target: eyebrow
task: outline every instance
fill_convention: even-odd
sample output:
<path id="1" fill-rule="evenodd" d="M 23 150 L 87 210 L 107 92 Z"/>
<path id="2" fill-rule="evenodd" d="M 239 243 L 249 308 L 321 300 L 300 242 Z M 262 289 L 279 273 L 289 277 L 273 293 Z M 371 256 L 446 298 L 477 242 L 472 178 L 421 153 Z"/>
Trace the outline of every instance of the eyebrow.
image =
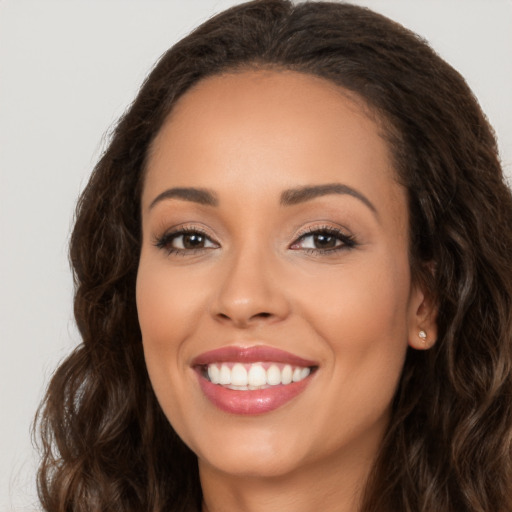
<path id="1" fill-rule="evenodd" d="M 356 190 L 346 185 L 337 183 L 300 187 L 283 191 L 281 195 L 280 204 L 283 206 L 290 206 L 299 204 L 322 196 L 334 194 L 349 195 L 359 200 L 367 206 L 373 213 L 378 214 L 377 210 L 368 198 Z M 164 200 L 175 198 L 208 206 L 218 206 L 219 201 L 216 194 L 208 189 L 191 187 L 174 187 L 166 190 L 159 194 L 149 205 L 150 210 L 158 203 Z"/>
<path id="2" fill-rule="evenodd" d="M 194 202 L 202 205 L 211 206 L 218 206 L 218 200 L 216 194 L 208 189 L 189 187 L 177 187 L 168 189 L 161 193 L 153 200 L 149 206 L 150 210 L 158 203 L 164 200 L 176 198 L 186 201 Z"/>
<path id="3" fill-rule="evenodd" d="M 287 190 L 282 193 L 281 196 L 280 204 L 284 206 L 290 206 L 302 203 L 323 196 L 332 194 L 349 195 L 359 200 L 367 206 L 373 213 L 378 214 L 377 209 L 368 198 L 358 191 L 346 185 L 337 183 L 327 184 L 301 187 Z"/>

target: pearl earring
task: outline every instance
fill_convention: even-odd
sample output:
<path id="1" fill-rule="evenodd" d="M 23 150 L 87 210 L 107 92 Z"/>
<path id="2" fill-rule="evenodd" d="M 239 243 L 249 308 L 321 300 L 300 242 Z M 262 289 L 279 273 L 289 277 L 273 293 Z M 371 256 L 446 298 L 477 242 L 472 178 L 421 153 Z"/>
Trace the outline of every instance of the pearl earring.
<path id="1" fill-rule="evenodd" d="M 427 334 L 424 330 L 420 330 L 418 334 L 419 338 L 423 341 L 421 342 L 426 342 Z"/>

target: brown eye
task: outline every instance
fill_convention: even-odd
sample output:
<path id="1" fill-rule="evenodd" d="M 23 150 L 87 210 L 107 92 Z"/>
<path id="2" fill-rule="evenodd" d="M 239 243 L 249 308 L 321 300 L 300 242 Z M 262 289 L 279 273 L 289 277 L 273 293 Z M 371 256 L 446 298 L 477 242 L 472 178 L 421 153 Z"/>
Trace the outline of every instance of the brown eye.
<path id="1" fill-rule="evenodd" d="M 160 248 L 164 249 L 170 253 L 183 253 L 192 252 L 195 250 L 211 249 L 220 247 L 219 245 L 211 240 L 208 236 L 199 231 L 191 230 L 185 230 L 166 234 L 156 241 L 155 245 Z"/>
<path id="2" fill-rule="evenodd" d="M 339 240 L 334 236 L 330 234 L 320 233 L 318 234 L 312 235 L 312 241 L 315 248 L 320 249 L 331 249 L 337 246 Z"/>
<path id="3" fill-rule="evenodd" d="M 188 249 L 192 249 L 203 248 L 206 242 L 206 238 L 204 235 L 197 233 L 193 233 L 189 234 L 185 234 L 180 236 L 175 239 L 175 241 L 181 240 L 181 248 Z M 175 245 L 177 244 L 172 244 Z"/>
<path id="4" fill-rule="evenodd" d="M 218 246 L 203 233 L 196 231 L 184 232 L 176 233 L 170 236 L 166 243 L 167 248 L 183 251 L 209 248 L 214 248 Z"/>
<path id="5" fill-rule="evenodd" d="M 308 251 L 316 251 L 320 253 L 345 249 L 349 249 L 355 247 L 356 243 L 353 237 L 337 230 L 331 229 L 319 229 L 301 236 L 291 247 L 291 249 L 296 250 L 300 249 Z"/>

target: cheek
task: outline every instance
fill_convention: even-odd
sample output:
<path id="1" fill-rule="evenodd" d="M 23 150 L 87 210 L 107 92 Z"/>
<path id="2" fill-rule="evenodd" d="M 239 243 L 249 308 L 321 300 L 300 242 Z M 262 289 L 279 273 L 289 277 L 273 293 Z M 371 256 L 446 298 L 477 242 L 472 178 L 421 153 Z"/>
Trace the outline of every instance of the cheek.
<path id="1" fill-rule="evenodd" d="M 168 352 L 173 352 L 176 347 L 171 343 L 169 326 L 170 320 L 166 312 L 173 311 L 173 294 L 169 293 L 169 289 L 159 277 L 159 273 L 141 263 L 137 278 L 136 298 L 139 323 L 141 330 L 146 362 L 151 373 L 153 361 L 157 362 L 160 357 Z"/>
<path id="2" fill-rule="evenodd" d="M 193 276 L 188 273 L 171 268 L 163 262 L 146 262 L 142 254 L 137 277 L 136 297 L 138 316 L 144 343 L 147 349 L 162 351 L 168 350 L 175 351 L 179 348 L 179 340 L 184 339 L 197 323 L 200 311 L 205 309 L 202 305 L 203 299 L 200 293 L 201 288 L 197 286 L 197 281 L 201 279 L 199 275 Z"/>
<path id="3" fill-rule="evenodd" d="M 327 349 L 329 357 L 324 363 L 331 373 L 333 389 L 352 389 L 352 393 L 345 395 L 350 402 L 345 405 L 352 410 L 366 411 L 366 414 L 379 414 L 392 400 L 402 369 L 407 347 L 408 323 L 407 317 L 410 280 L 408 266 L 389 261 L 386 265 L 382 259 L 381 263 L 359 269 L 351 268 L 351 272 L 343 272 L 312 283 L 311 295 L 302 309 Z M 314 297 L 322 297 L 322 301 L 314 300 Z"/>
<path id="4" fill-rule="evenodd" d="M 181 340 L 187 336 L 187 330 L 190 324 L 187 320 L 191 313 L 187 310 L 194 302 L 192 298 L 187 296 L 187 288 L 181 291 L 179 279 L 172 279 L 165 263 L 146 257 L 143 250 L 138 270 L 136 290 L 136 300 L 139 324 L 141 329 L 143 346 L 147 369 L 155 392 L 159 395 L 159 390 L 165 388 L 174 389 L 174 385 L 169 387 L 169 380 L 178 375 L 181 346 Z M 176 379 L 177 386 L 180 379 Z"/>
<path id="5" fill-rule="evenodd" d="M 407 314 L 410 289 L 410 279 L 407 263 L 402 264 L 391 261 L 386 262 L 381 259 L 374 264 L 366 265 L 354 265 L 331 269 L 322 274 L 317 273 L 303 288 L 307 286 L 308 294 L 303 294 L 302 307 L 304 312 L 310 311 L 319 329 L 325 328 L 329 333 L 329 337 L 337 332 L 341 334 L 350 330 L 350 339 L 365 338 L 371 332 L 380 333 L 383 338 L 397 330 L 402 332 L 407 324 Z"/>
<path id="6" fill-rule="evenodd" d="M 141 330 L 145 361 L 151 383 L 159 403 L 175 430 L 184 431 L 183 420 L 187 414 L 180 397 L 186 396 L 186 388 L 187 376 L 184 372 L 184 361 L 183 346 L 195 322 L 190 319 L 195 315 L 192 306 L 197 303 L 185 281 L 180 282 L 179 273 L 170 273 L 167 265 L 145 259 L 142 253 L 137 277 L 136 298 L 139 323 Z"/>

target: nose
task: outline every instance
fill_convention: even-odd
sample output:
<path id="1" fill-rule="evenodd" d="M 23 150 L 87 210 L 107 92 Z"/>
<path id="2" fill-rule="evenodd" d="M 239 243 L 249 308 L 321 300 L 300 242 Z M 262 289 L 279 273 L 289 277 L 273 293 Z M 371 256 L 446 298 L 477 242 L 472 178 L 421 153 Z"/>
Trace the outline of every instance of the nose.
<path id="1" fill-rule="evenodd" d="M 226 268 L 222 270 L 216 295 L 212 305 L 212 313 L 216 321 L 232 325 L 238 328 L 246 328 L 263 323 L 275 323 L 283 320 L 290 314 L 290 305 L 284 284 L 278 276 L 281 274 L 278 263 L 270 256 L 256 250 L 252 251 L 241 251 L 234 257 L 225 263 Z"/>

